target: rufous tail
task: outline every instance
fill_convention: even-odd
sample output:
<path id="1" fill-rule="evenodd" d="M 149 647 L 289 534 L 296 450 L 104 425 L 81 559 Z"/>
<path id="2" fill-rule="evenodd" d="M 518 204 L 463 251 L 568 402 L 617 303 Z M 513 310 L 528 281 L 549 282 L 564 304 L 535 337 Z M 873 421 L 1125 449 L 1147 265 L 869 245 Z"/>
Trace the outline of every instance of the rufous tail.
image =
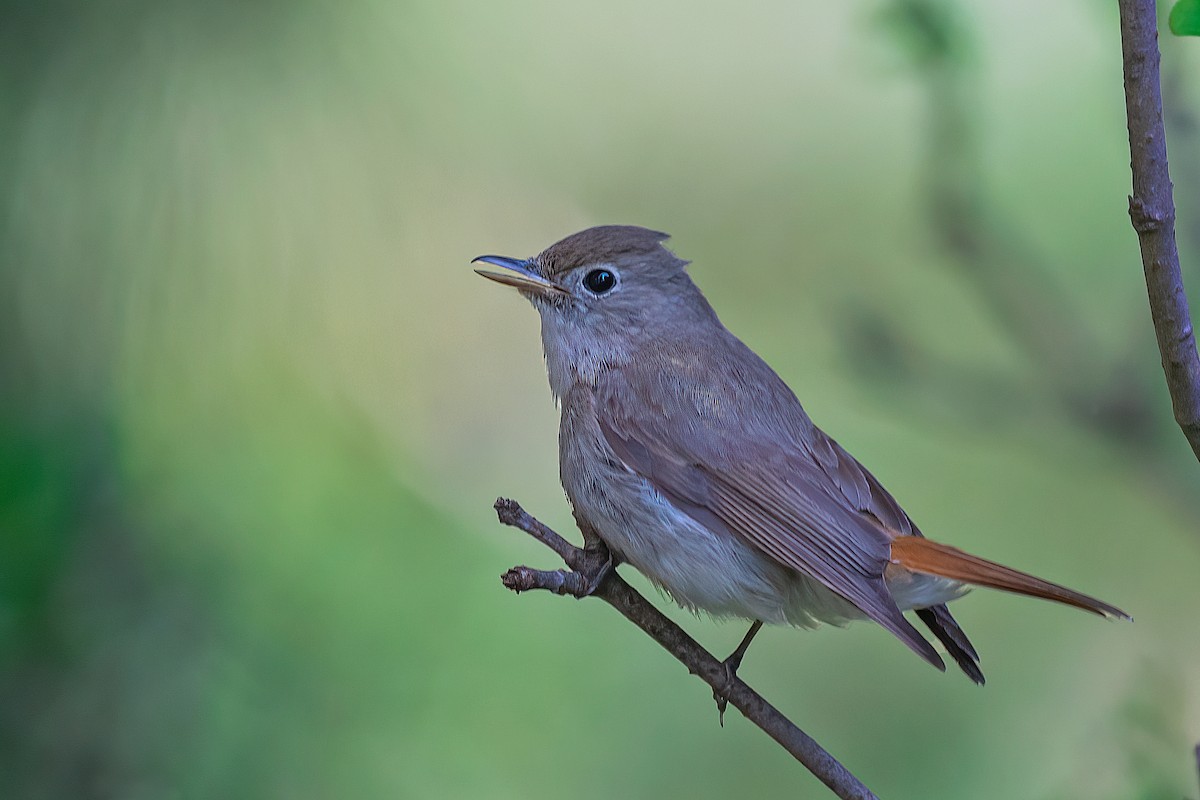
<path id="1" fill-rule="evenodd" d="M 1131 619 L 1129 615 L 1116 607 L 1084 594 L 988 560 L 975 556 L 953 547 L 916 536 L 899 536 L 892 541 L 891 558 L 894 563 L 914 572 L 942 577 L 966 583 L 1054 601 L 1073 606 L 1107 617 Z"/>

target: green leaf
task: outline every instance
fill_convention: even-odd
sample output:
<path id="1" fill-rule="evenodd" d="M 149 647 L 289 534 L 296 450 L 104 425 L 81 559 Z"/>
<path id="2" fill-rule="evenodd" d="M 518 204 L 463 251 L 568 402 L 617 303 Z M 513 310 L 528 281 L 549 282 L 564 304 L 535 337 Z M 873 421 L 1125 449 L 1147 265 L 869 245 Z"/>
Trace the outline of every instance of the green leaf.
<path id="1" fill-rule="evenodd" d="M 1177 0 L 1169 15 L 1168 23 L 1172 33 L 1179 36 L 1200 36 L 1200 0 Z"/>

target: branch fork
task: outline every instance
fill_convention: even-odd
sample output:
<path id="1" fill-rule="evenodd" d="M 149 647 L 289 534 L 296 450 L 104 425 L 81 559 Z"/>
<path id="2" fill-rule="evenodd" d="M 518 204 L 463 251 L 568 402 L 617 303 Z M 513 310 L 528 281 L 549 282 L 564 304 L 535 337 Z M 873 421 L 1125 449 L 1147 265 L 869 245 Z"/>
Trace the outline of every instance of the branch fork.
<path id="1" fill-rule="evenodd" d="M 514 567 L 501 576 L 503 585 L 516 593 L 538 589 L 579 598 L 594 596 L 609 604 L 649 635 L 694 674 L 706 682 L 718 697 L 724 698 L 747 718 L 770 736 L 843 800 L 877 800 L 876 796 L 855 776 L 815 741 L 740 679 L 732 675 L 726 664 L 714 657 L 624 581 L 615 570 L 612 556 L 592 529 L 577 518 L 585 543 L 584 548 L 577 547 L 529 514 L 514 500 L 499 498 L 494 506 L 501 523 L 524 531 L 555 552 L 570 570 L 540 570 L 525 566 Z"/>

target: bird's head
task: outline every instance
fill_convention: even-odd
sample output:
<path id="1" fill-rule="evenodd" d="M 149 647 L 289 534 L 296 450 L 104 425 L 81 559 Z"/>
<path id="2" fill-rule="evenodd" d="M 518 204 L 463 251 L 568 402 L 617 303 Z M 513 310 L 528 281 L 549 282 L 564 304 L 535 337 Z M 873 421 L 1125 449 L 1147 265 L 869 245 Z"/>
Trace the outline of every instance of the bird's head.
<path id="1" fill-rule="evenodd" d="M 578 372 L 592 372 L 606 364 L 622 363 L 648 342 L 689 335 L 696 324 L 711 324 L 717 317 L 685 270 L 687 263 L 662 245 L 669 235 L 641 227 L 612 225 L 589 228 L 557 242 L 534 257 L 523 259 L 486 254 L 473 260 L 499 267 L 504 271 L 475 270 L 482 276 L 517 289 L 539 310 L 542 321 L 543 342 L 548 362 L 565 361 Z"/>

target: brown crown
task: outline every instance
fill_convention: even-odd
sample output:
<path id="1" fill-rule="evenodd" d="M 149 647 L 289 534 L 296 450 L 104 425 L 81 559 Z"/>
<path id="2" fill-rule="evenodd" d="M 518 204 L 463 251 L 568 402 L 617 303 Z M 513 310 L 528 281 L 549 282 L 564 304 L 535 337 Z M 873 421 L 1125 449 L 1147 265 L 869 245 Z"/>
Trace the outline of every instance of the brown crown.
<path id="1" fill-rule="evenodd" d="M 544 250 L 536 259 L 547 278 L 578 267 L 598 263 L 612 263 L 629 256 L 648 255 L 662 252 L 661 242 L 669 238 L 668 234 L 635 226 L 608 225 L 590 228 L 567 237 Z"/>

